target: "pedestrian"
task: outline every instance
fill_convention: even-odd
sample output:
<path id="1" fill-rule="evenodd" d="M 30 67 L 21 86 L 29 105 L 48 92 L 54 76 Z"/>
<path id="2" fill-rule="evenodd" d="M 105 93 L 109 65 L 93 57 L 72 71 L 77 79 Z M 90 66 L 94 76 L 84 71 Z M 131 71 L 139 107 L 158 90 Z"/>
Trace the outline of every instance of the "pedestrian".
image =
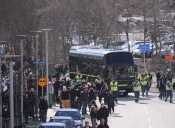
<path id="1" fill-rule="evenodd" d="M 149 85 L 150 81 L 150 77 L 148 73 L 149 72 L 145 72 L 146 82 L 146 87 L 145 85 L 146 89 L 145 87 L 146 94 L 148 97 Z"/>
<path id="2" fill-rule="evenodd" d="M 48 107 L 47 96 L 44 96 L 44 99 L 42 99 L 39 106 L 40 106 L 41 115 L 42 119 L 42 122 L 46 122 L 47 114 Z"/>
<path id="3" fill-rule="evenodd" d="M 172 78 L 173 80 L 174 76 L 170 69 L 167 69 L 166 79 L 170 81 L 172 84 Z"/>
<path id="4" fill-rule="evenodd" d="M 159 97 L 160 99 L 164 99 L 165 98 L 166 90 L 166 79 L 164 74 L 163 73 L 162 71 L 161 73 L 161 77 L 159 79 L 159 90 L 160 94 Z"/>
<path id="5" fill-rule="evenodd" d="M 108 95 L 109 91 L 109 88 L 106 84 L 104 91 L 103 89 L 102 94 L 104 98 L 104 103 L 106 106 L 107 102 L 106 104 L 106 99 Z"/>
<path id="6" fill-rule="evenodd" d="M 131 84 L 133 84 L 133 88 L 134 92 L 135 100 L 136 103 L 139 102 L 139 94 L 140 90 L 141 86 L 140 88 L 140 84 L 138 80 L 139 79 L 135 79 L 135 81 Z"/>
<path id="7" fill-rule="evenodd" d="M 144 96 L 144 95 L 146 88 L 147 83 L 147 79 L 144 73 L 143 72 L 140 78 L 140 82 L 142 93 L 143 98 Z"/>
<path id="8" fill-rule="evenodd" d="M 92 124 L 92 128 L 96 128 L 96 126 L 97 114 L 98 114 L 95 106 L 91 106 L 90 111 L 91 120 Z"/>
<path id="9" fill-rule="evenodd" d="M 85 126 L 82 128 L 91 128 L 93 127 L 89 126 L 89 122 L 87 121 L 85 121 Z"/>
<path id="10" fill-rule="evenodd" d="M 152 76 L 151 72 L 148 72 L 148 73 L 150 80 L 148 90 L 151 88 L 152 82 Z"/>
<path id="11" fill-rule="evenodd" d="M 157 89 L 159 85 L 159 80 L 161 76 L 161 72 L 160 69 L 158 69 L 156 74 L 157 84 Z"/>
<path id="12" fill-rule="evenodd" d="M 10 112 L 10 111 L 7 104 L 6 104 L 2 111 L 2 124 L 3 128 L 9 128 Z"/>
<path id="13" fill-rule="evenodd" d="M 70 93 L 67 91 L 66 86 L 63 86 L 63 91 L 61 92 L 60 99 L 62 103 L 62 107 L 65 108 L 69 108 L 69 102 L 71 98 Z"/>
<path id="14" fill-rule="evenodd" d="M 110 86 L 111 90 L 115 96 L 116 98 L 116 104 L 118 100 L 118 83 L 119 82 L 115 81 L 114 77 L 110 83 Z"/>
<path id="15" fill-rule="evenodd" d="M 99 110 L 98 109 L 98 114 L 97 119 L 100 120 L 103 118 L 105 120 L 105 124 L 107 124 L 107 119 L 109 115 L 109 111 L 108 110 L 104 104 L 105 103 L 101 103 L 101 106 Z"/>
<path id="16" fill-rule="evenodd" d="M 100 91 L 102 90 L 103 82 L 100 76 L 98 74 L 98 77 L 95 81 L 96 86 L 97 94 L 99 97 L 99 101 L 101 104 L 102 97 Z"/>
<path id="17" fill-rule="evenodd" d="M 28 124 L 28 120 L 29 112 L 31 104 L 31 102 L 29 98 L 28 99 L 28 94 L 25 94 L 25 97 L 23 101 L 23 105 L 25 118 L 25 123 Z"/>
<path id="18" fill-rule="evenodd" d="M 71 108 L 75 108 L 75 103 L 76 97 L 77 93 L 76 95 L 76 91 L 73 84 L 72 86 L 71 84 L 71 90 L 69 91 L 70 93 L 71 101 L 70 99 Z"/>
<path id="19" fill-rule="evenodd" d="M 106 120 L 102 118 L 100 121 L 100 126 L 99 124 L 97 128 L 109 128 L 109 127 L 105 121 Z"/>
<path id="20" fill-rule="evenodd" d="M 90 111 L 90 107 L 92 103 L 92 101 L 95 101 L 96 100 L 96 96 L 95 92 L 93 88 L 90 88 L 89 93 L 88 91 L 89 102 L 88 103 L 89 109 Z"/>
<path id="21" fill-rule="evenodd" d="M 88 95 L 88 87 L 86 86 L 84 90 L 85 91 L 81 91 L 80 98 L 82 105 L 82 115 L 88 114 L 86 112 L 87 103 L 89 98 Z"/>
<path id="22" fill-rule="evenodd" d="M 172 79 L 168 79 L 167 83 L 166 84 L 166 95 L 165 102 L 167 102 L 167 100 L 170 96 L 170 103 L 174 103 L 172 101 L 173 94 L 173 90 L 172 92 L 173 86 L 171 80 Z"/>
<path id="23" fill-rule="evenodd" d="M 55 82 L 54 85 L 54 97 L 56 102 L 59 103 L 58 90 L 59 92 L 60 82 L 58 77 L 57 77 Z"/>
<path id="24" fill-rule="evenodd" d="M 111 115 L 111 108 L 113 111 L 114 114 L 114 110 L 115 100 L 117 103 L 116 98 L 112 91 L 110 90 L 109 89 L 109 94 L 107 95 L 106 102 L 108 106 L 108 110 Z"/>

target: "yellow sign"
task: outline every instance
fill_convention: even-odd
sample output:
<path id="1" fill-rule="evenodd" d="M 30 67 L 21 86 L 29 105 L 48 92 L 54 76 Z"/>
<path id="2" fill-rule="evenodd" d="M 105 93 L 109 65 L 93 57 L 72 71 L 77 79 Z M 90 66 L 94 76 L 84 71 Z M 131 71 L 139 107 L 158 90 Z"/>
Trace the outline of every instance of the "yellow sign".
<path id="1" fill-rule="evenodd" d="M 47 84 L 47 79 L 44 77 L 40 77 L 38 80 L 38 85 L 41 87 L 45 87 Z"/>

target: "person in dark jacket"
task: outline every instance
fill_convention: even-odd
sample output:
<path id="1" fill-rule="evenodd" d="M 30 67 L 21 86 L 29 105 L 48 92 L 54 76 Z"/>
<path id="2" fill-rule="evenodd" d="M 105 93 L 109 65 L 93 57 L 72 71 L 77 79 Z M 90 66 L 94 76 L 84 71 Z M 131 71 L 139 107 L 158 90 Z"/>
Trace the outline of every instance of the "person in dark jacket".
<path id="1" fill-rule="evenodd" d="M 159 80 L 161 76 L 161 72 L 159 68 L 156 74 L 157 82 L 157 87 L 158 89 Z"/>
<path id="2" fill-rule="evenodd" d="M 95 101 L 96 100 L 96 96 L 95 92 L 93 88 L 90 88 L 89 93 L 88 91 L 89 100 L 88 104 L 89 108 L 90 111 L 90 107 L 92 103 L 92 101 Z"/>
<path id="3" fill-rule="evenodd" d="M 85 126 L 82 128 L 91 128 L 93 127 L 89 126 L 89 122 L 87 121 L 85 121 Z"/>
<path id="4" fill-rule="evenodd" d="M 31 102 L 29 98 L 28 99 L 28 94 L 25 94 L 25 97 L 23 101 L 23 106 L 24 110 L 25 120 L 26 124 L 28 124 L 28 119 L 29 111 L 31 104 Z"/>
<path id="5" fill-rule="evenodd" d="M 82 105 L 82 115 L 85 115 L 86 114 L 86 110 L 87 104 L 89 98 L 88 97 L 88 87 L 86 86 L 83 92 L 82 90 L 80 94 L 80 98 Z"/>
<path id="6" fill-rule="evenodd" d="M 42 99 L 39 106 L 40 106 L 41 115 L 42 119 L 42 122 L 46 122 L 47 114 L 48 107 L 47 96 L 44 96 L 44 99 Z"/>
<path id="7" fill-rule="evenodd" d="M 63 86 L 63 91 L 61 93 L 60 98 L 62 103 L 62 107 L 65 108 L 69 108 L 69 102 L 71 98 L 70 93 L 67 91 L 66 86 Z"/>
<path id="8" fill-rule="evenodd" d="M 56 102 L 59 103 L 58 90 L 60 86 L 60 83 L 59 78 L 56 78 L 56 82 L 54 84 L 54 97 Z"/>
<path id="9" fill-rule="evenodd" d="M 106 124 L 105 119 L 102 118 L 100 121 L 100 126 L 99 124 L 97 128 L 108 128 L 110 127 Z"/>
<path id="10" fill-rule="evenodd" d="M 5 104 L 5 107 L 2 111 L 2 124 L 3 128 L 9 128 L 10 112 L 10 111 L 7 104 L 6 106 Z"/>
<path id="11" fill-rule="evenodd" d="M 104 91 L 103 89 L 102 92 L 104 99 L 104 104 L 106 105 L 107 104 L 106 101 L 107 97 L 109 93 L 109 88 L 106 84 Z"/>
<path id="12" fill-rule="evenodd" d="M 166 79 L 164 74 L 163 73 L 162 71 L 161 73 L 161 77 L 159 79 L 159 89 L 160 93 L 159 98 L 161 99 L 165 97 L 165 95 L 166 89 L 165 91 L 166 85 Z"/>
<path id="13" fill-rule="evenodd" d="M 114 107 L 116 98 L 112 91 L 110 90 L 108 95 L 106 99 L 106 102 L 108 106 L 109 113 L 111 114 L 111 108 L 113 111 L 114 114 Z"/>
<path id="14" fill-rule="evenodd" d="M 97 119 L 100 120 L 103 118 L 104 120 L 105 118 L 105 124 L 107 124 L 107 119 L 109 115 L 109 112 L 107 108 L 106 109 L 106 105 L 105 107 L 103 103 L 101 103 L 101 107 L 98 111 L 98 115 Z"/>
<path id="15" fill-rule="evenodd" d="M 70 100 L 71 106 L 71 108 L 75 108 L 75 103 L 76 97 L 77 93 L 76 95 L 76 90 L 74 88 L 74 84 L 73 86 L 72 84 L 71 89 L 69 92 L 71 97 L 71 102 Z"/>
<path id="16" fill-rule="evenodd" d="M 97 111 L 95 106 L 91 106 L 90 111 L 91 120 L 92 124 L 92 128 L 96 128 L 96 123 L 97 115 Z"/>

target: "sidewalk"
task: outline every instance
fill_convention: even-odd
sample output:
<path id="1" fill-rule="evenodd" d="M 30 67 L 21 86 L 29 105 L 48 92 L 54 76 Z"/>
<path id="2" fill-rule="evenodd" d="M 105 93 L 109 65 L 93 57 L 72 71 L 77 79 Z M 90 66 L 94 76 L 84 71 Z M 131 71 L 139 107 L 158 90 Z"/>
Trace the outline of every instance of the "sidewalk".
<path id="1" fill-rule="evenodd" d="M 59 106 L 57 103 L 56 106 L 52 106 L 52 108 L 49 108 L 47 112 L 47 120 L 45 121 L 49 121 L 50 117 L 54 116 L 56 112 L 59 108 Z M 38 128 L 38 127 L 41 123 L 41 121 L 34 121 L 31 119 L 30 118 L 27 126 L 26 124 L 26 128 Z"/>

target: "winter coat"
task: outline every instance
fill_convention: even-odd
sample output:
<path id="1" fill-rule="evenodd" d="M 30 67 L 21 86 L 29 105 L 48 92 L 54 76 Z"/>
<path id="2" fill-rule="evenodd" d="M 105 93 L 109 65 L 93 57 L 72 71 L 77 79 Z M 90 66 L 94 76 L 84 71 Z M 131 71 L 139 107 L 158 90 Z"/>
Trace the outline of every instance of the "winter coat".
<path id="1" fill-rule="evenodd" d="M 97 119 L 100 120 L 102 118 L 107 119 L 108 115 L 109 117 L 109 112 L 107 108 L 105 107 L 101 108 L 98 110 L 98 115 Z"/>
<path id="2" fill-rule="evenodd" d="M 77 96 L 76 91 L 75 89 L 71 89 L 69 92 L 71 97 L 71 100 L 75 100 L 76 98 L 76 94 Z"/>
<path id="3" fill-rule="evenodd" d="M 23 108 L 25 109 L 29 109 L 31 105 L 31 100 L 28 98 L 24 98 L 23 103 Z"/>
<path id="4" fill-rule="evenodd" d="M 95 111 L 91 111 L 90 114 L 91 118 L 97 118 L 98 114 L 98 111 L 94 110 Z"/>
<path id="5" fill-rule="evenodd" d="M 81 90 L 80 96 L 80 100 L 83 101 L 88 101 L 89 97 L 88 99 L 88 92 L 82 91 Z"/>
<path id="6" fill-rule="evenodd" d="M 47 100 L 42 99 L 39 105 L 41 111 L 44 111 L 48 109 L 48 104 Z"/>
<path id="7" fill-rule="evenodd" d="M 98 128 L 109 128 L 109 126 L 105 124 L 103 127 L 101 124 L 96 127 Z"/>
<path id="8" fill-rule="evenodd" d="M 10 111 L 7 107 L 6 112 L 4 108 L 2 112 L 2 117 L 5 119 L 10 118 Z"/>
<path id="9" fill-rule="evenodd" d="M 107 106 L 108 105 L 114 106 L 116 104 L 114 103 L 116 99 L 114 94 L 108 94 L 107 98 L 106 99 Z"/>
<path id="10" fill-rule="evenodd" d="M 94 91 L 89 91 L 89 101 L 95 100 L 94 101 L 96 100 L 96 95 Z"/>
<path id="11" fill-rule="evenodd" d="M 161 90 L 165 90 L 166 82 L 165 76 L 161 76 L 159 80 L 159 89 Z"/>

